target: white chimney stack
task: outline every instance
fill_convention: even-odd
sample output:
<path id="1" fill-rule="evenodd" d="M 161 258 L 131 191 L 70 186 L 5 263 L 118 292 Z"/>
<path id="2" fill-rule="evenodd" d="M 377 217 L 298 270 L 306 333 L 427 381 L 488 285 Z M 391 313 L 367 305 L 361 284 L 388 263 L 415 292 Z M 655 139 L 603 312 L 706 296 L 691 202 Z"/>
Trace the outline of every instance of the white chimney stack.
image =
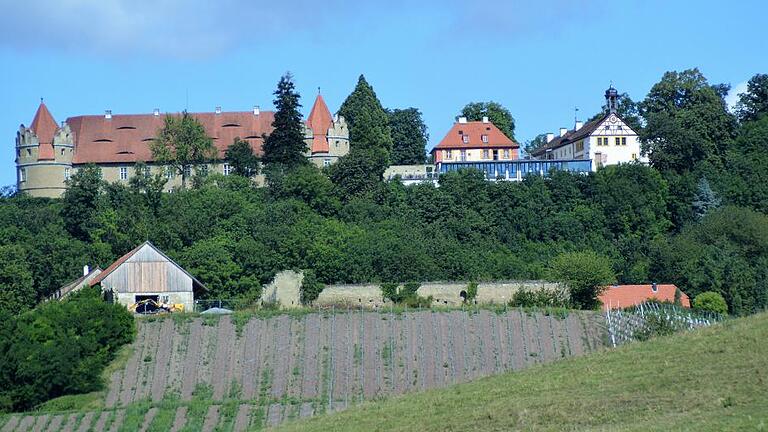
<path id="1" fill-rule="evenodd" d="M 159 116 L 160 112 L 160 109 L 158 108 L 154 108 L 153 113 L 154 116 Z"/>
<path id="2" fill-rule="evenodd" d="M 464 124 L 467 123 L 467 118 L 465 117 L 459 117 L 458 121 L 460 124 Z"/>
<path id="3" fill-rule="evenodd" d="M 257 105 L 253 107 L 253 114 L 258 116 L 259 114 L 260 116 L 260 107 Z"/>
<path id="4" fill-rule="evenodd" d="M 83 276 L 87 276 L 90 272 L 90 270 L 88 265 L 84 265 L 83 268 Z"/>
<path id="5" fill-rule="evenodd" d="M 562 128 L 561 126 L 560 131 L 560 137 L 566 136 L 564 135 L 568 132 L 567 128 Z"/>
<path id="6" fill-rule="evenodd" d="M 482 123 L 489 123 L 489 117 L 485 116 L 483 116 L 482 119 Z"/>
<path id="7" fill-rule="evenodd" d="M 222 111 L 221 106 L 216 106 L 215 109 L 215 114 L 221 114 Z"/>
<path id="8" fill-rule="evenodd" d="M 583 128 L 583 122 L 578 120 L 575 123 L 575 129 L 573 130 L 577 130 L 581 129 L 582 126 Z"/>
<path id="9" fill-rule="evenodd" d="M 112 117 L 112 111 L 110 110 L 105 110 L 105 119 L 111 119 Z"/>
<path id="10" fill-rule="evenodd" d="M 551 142 L 554 138 L 554 133 L 547 133 L 546 136 L 546 141 L 547 143 Z"/>

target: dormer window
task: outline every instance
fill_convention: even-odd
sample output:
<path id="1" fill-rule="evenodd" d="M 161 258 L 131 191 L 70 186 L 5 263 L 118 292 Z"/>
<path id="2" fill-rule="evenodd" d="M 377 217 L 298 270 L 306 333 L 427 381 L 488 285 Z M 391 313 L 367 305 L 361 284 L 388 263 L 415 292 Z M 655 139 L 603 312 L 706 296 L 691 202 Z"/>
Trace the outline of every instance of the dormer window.
<path id="1" fill-rule="evenodd" d="M 62 156 L 64 155 L 65 151 L 64 147 L 63 149 L 62 147 L 60 150 Z"/>
<path id="2" fill-rule="evenodd" d="M 464 143 L 469 143 L 469 136 L 467 135 L 462 135 L 462 139 Z"/>
<path id="3" fill-rule="evenodd" d="M 234 127 L 240 127 L 240 124 L 234 123 L 227 123 L 229 124 L 225 124 L 221 127 L 227 128 Z"/>
<path id="4" fill-rule="evenodd" d="M 482 134 L 484 135 L 481 135 L 482 142 L 484 143 L 488 143 L 488 135 Z"/>
<path id="5" fill-rule="evenodd" d="M 110 139 L 102 138 L 103 139 L 99 139 L 92 141 L 95 143 L 99 143 L 114 142 Z"/>
<path id="6" fill-rule="evenodd" d="M 118 130 L 134 130 L 137 128 L 133 126 L 121 126 L 116 129 Z"/>

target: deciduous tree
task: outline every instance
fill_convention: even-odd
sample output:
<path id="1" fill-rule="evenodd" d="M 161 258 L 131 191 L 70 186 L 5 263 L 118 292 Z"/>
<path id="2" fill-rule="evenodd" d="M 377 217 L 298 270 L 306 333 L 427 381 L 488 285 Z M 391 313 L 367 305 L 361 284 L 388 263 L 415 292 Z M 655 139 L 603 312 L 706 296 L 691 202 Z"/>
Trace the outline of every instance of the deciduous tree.
<path id="1" fill-rule="evenodd" d="M 425 149 L 428 139 L 427 128 L 423 121 L 420 111 L 416 108 L 409 108 L 405 109 L 395 109 L 388 112 L 393 142 L 393 149 L 391 157 L 391 164 L 396 165 L 423 164 L 425 160 Z"/>
<path id="2" fill-rule="evenodd" d="M 188 176 L 191 172 L 191 167 L 209 163 L 217 157 L 218 152 L 211 139 L 200 122 L 184 110 L 181 115 L 166 115 L 164 125 L 158 132 L 157 138 L 153 140 L 150 146 L 154 160 L 167 166 L 181 176 L 183 189 L 185 188 Z"/>
<path id="3" fill-rule="evenodd" d="M 760 115 L 768 113 L 768 74 L 756 74 L 747 82 L 747 92 L 743 93 L 739 95 L 739 100 L 736 106 L 736 114 L 741 122 L 756 120 Z"/>
<path id="4" fill-rule="evenodd" d="M 255 155 L 251 144 L 247 141 L 236 137 L 233 142 L 228 148 L 226 152 L 226 158 L 231 168 L 233 174 L 245 177 L 250 177 L 259 173 L 259 158 Z"/>
<path id="5" fill-rule="evenodd" d="M 509 110 L 496 102 L 491 101 L 487 102 L 475 102 L 469 103 L 463 107 L 458 117 L 466 117 L 468 121 L 481 121 L 483 117 L 488 117 L 490 122 L 500 129 L 508 138 L 514 140 L 515 125 L 515 121 Z"/>

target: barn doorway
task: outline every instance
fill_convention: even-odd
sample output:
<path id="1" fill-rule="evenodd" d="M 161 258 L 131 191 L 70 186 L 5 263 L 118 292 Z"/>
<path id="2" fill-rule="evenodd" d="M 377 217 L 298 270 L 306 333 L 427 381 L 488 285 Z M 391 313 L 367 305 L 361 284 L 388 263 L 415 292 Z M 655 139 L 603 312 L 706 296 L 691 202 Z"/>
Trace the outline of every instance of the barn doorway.
<path id="1" fill-rule="evenodd" d="M 464 290 L 463 289 L 460 293 L 460 297 L 461 297 L 463 302 L 466 302 L 467 300 L 467 292 Z"/>
<path id="2" fill-rule="evenodd" d="M 156 313 L 158 310 L 159 295 L 136 295 L 135 298 L 136 309 L 135 312 L 141 314 L 149 314 Z"/>

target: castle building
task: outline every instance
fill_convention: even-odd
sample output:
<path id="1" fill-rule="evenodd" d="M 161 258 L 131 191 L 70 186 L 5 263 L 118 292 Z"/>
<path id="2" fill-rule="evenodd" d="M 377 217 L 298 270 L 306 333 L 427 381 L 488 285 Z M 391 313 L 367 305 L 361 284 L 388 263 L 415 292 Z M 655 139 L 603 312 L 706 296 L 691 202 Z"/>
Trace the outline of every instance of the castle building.
<path id="1" fill-rule="evenodd" d="M 150 114 L 113 114 L 109 110 L 103 115 L 89 115 L 70 117 L 59 125 L 42 100 L 29 128 L 21 124 L 16 140 L 17 189 L 34 197 L 60 197 L 66 189 L 66 182 L 78 167 L 89 164 L 97 164 L 101 169 L 103 179 L 109 182 L 126 182 L 134 174 L 134 165 L 138 162 L 146 162 L 150 173 L 163 173 L 168 179 L 167 190 L 181 186 L 181 178 L 176 173 L 153 161 L 150 145 L 164 124 L 164 117 L 157 108 Z M 208 171 L 229 175 L 230 169 L 224 154 L 236 137 L 249 142 L 257 155 L 261 155 L 264 138 L 273 130 L 274 111 L 261 111 L 258 106 L 247 112 L 223 112 L 219 106 L 212 112 L 192 114 L 203 126 L 218 151 L 218 159 L 207 166 Z M 349 152 L 349 129 L 343 117 L 332 116 L 322 96 L 318 94 L 304 128 L 304 134 L 308 149 L 307 157 L 319 167 L 331 164 Z"/>
<path id="2" fill-rule="evenodd" d="M 531 153 L 532 157 L 538 160 L 554 161 L 567 160 L 592 160 L 592 170 L 596 170 L 604 166 L 636 161 L 647 163 L 647 159 L 641 152 L 640 144 L 637 133 L 617 114 L 617 107 L 619 96 L 617 90 L 611 86 L 605 93 L 608 110 L 601 116 L 587 123 L 576 121 L 574 129 L 561 128 L 557 137 L 552 133 L 547 133 L 547 143 Z"/>

